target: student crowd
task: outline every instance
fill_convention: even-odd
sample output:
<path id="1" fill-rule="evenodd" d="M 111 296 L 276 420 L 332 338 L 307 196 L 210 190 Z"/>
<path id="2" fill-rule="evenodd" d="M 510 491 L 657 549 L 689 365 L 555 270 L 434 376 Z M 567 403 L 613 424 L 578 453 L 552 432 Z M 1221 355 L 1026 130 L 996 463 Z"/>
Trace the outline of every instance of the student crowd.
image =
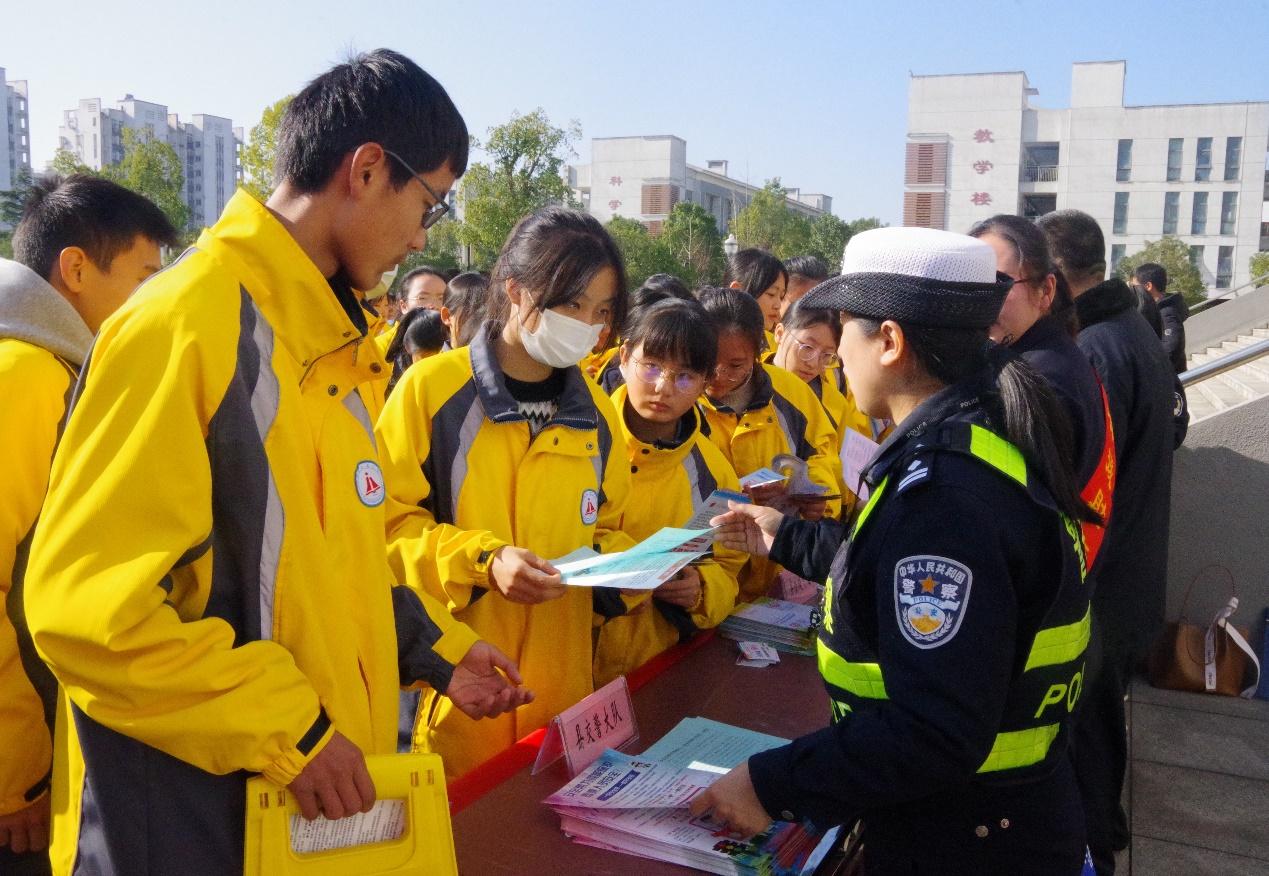
<path id="1" fill-rule="evenodd" d="M 837 277 L 813 256 L 786 261 L 752 248 L 731 256 L 722 286 L 692 290 L 661 274 L 631 292 L 616 243 L 589 214 L 551 206 L 518 222 L 488 275 L 415 268 L 385 295 L 395 265 L 422 248 L 467 163 L 468 129 L 443 87 L 406 57 L 380 49 L 319 75 L 290 104 L 279 133 L 276 192 L 263 204 L 241 191 L 190 249 L 159 271 L 176 232 L 149 201 L 102 179 L 79 176 L 37 183 L 14 235 L 15 260 L 0 262 L 0 466 L 0 579 L 8 605 L 0 636 L 0 872 L 227 874 L 242 871 L 245 778 L 259 773 L 291 789 L 307 818 L 366 811 L 376 796 L 363 757 L 408 747 L 440 754 L 451 777 L 466 774 L 599 686 L 723 620 L 737 603 L 768 594 L 782 570 L 826 585 L 818 658 L 833 718 L 824 730 L 749 759 L 693 803 L 748 835 L 778 817 L 863 825 L 869 873 L 1110 873 L 1128 834 L 1119 801 L 1126 757 L 1123 700 L 1130 673 L 1162 620 L 1171 460 L 1188 421 L 1173 365 L 1138 308 L 1166 292 L 1166 273 L 1143 265 L 1139 293 L 1106 275 L 1103 235 L 1090 216 L 1066 210 L 1033 222 L 998 215 L 962 233 L 882 228 L 852 238 Z M 664 527 L 683 526 L 705 499 L 783 454 L 797 456 L 820 494 L 761 486 L 719 518 L 714 550 L 651 593 L 567 586 L 551 561 L 580 548 L 620 552 Z M 881 444 L 862 476 L 848 483 L 840 453 L 849 430 Z"/>

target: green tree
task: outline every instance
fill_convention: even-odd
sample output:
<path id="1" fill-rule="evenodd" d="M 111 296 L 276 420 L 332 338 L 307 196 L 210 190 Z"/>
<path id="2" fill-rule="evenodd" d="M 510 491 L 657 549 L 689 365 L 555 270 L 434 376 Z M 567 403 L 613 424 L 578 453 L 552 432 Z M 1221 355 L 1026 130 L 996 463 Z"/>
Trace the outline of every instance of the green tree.
<path id="1" fill-rule="evenodd" d="M 713 216 L 700 205 L 681 202 L 676 204 L 667 218 L 657 242 L 668 250 L 677 267 L 676 275 L 691 287 L 709 283 L 716 284 L 721 281 L 725 263 L 722 239 Z"/>
<path id="2" fill-rule="evenodd" d="M 1160 264 L 1168 272 L 1168 292 L 1181 292 L 1187 304 L 1193 305 L 1206 299 L 1206 291 L 1197 267 L 1190 261 L 1189 246 L 1175 236 L 1165 236 L 1159 240 L 1147 242 L 1142 250 L 1120 260 L 1115 274 L 1128 282 L 1138 265 L 1149 262 Z"/>
<path id="3" fill-rule="evenodd" d="M 1253 281 L 1260 280 L 1260 285 L 1269 285 L 1269 264 L 1269 251 L 1261 251 L 1252 255 L 1249 262 L 1250 278 Z"/>
<path id="4" fill-rule="evenodd" d="M 737 213 L 731 224 L 731 231 L 736 234 L 740 246 L 766 249 L 781 259 L 807 253 L 811 250 L 813 235 L 812 223 L 809 218 L 790 209 L 786 190 L 777 178 L 767 182 L 746 207 Z"/>
<path id="5" fill-rule="evenodd" d="M 275 187 L 274 170 L 278 128 L 286 109 L 294 95 L 287 95 L 264 109 L 260 121 L 251 128 L 247 144 L 242 148 L 241 159 L 244 178 L 243 187 L 263 202 L 269 197 Z"/>
<path id="6" fill-rule="evenodd" d="M 123 157 L 119 163 L 107 167 L 101 175 L 148 198 L 161 209 L 177 230 L 186 228 L 190 217 L 189 209 L 183 199 L 184 178 L 181 159 L 169 144 L 149 136 L 143 136 L 134 130 L 126 128 L 122 131 Z"/>
<path id="7" fill-rule="evenodd" d="M 12 241 L 12 232 L 0 232 L 0 258 L 13 259 L 14 255 Z"/>
<path id="8" fill-rule="evenodd" d="M 59 148 L 56 152 L 51 165 L 53 172 L 59 175 L 67 176 L 79 173 L 101 175 L 96 171 L 79 161 L 75 154 L 67 150 Z"/>
<path id="9" fill-rule="evenodd" d="M 33 180 L 30 171 L 25 167 L 20 167 L 14 176 L 12 189 L 0 193 L 0 225 L 14 226 L 20 221 Z"/>
<path id="10" fill-rule="evenodd" d="M 650 276 L 657 273 L 667 273 L 681 275 L 683 268 L 677 261 L 660 237 L 653 237 L 643 223 L 637 220 L 616 216 L 605 226 L 622 253 L 626 270 L 628 286 L 633 289 L 640 285 Z"/>
<path id="11" fill-rule="evenodd" d="M 849 223 L 832 214 L 822 214 L 811 221 L 810 243 L 807 254 L 818 256 L 828 265 L 830 273 L 837 273 L 840 269 L 843 250 L 851 234 Z"/>
<path id="12" fill-rule="evenodd" d="M 473 163 L 464 178 L 460 190 L 464 219 L 459 228 L 459 240 L 471 247 L 473 265 L 483 268 L 491 266 L 511 230 L 522 217 L 554 202 L 576 207 L 571 191 L 562 175 L 565 160 L 574 155 L 571 144 L 581 137 L 580 125 L 574 120 L 566 129 L 553 125 L 543 110 L 539 108 L 526 115 L 515 114 L 507 123 L 490 129 L 488 141 L 483 146 L 489 163 Z M 482 145 L 473 140 L 474 147 Z"/>

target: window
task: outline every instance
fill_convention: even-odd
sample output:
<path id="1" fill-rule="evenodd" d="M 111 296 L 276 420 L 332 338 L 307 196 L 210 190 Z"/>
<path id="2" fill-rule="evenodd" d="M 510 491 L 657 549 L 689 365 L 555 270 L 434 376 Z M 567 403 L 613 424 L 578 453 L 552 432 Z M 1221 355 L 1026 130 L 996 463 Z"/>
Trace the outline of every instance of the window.
<path id="1" fill-rule="evenodd" d="M 1189 261 L 1192 266 L 1201 273 L 1203 265 L 1203 259 L 1204 247 L 1200 245 L 1189 246 Z"/>
<path id="2" fill-rule="evenodd" d="M 643 184 L 641 192 L 641 212 L 645 215 L 662 215 L 670 213 L 674 206 L 679 200 L 679 187 L 672 184 Z"/>
<path id="3" fill-rule="evenodd" d="M 945 185 L 947 178 L 947 156 L 948 148 L 946 143 L 916 143 L 908 142 L 906 146 L 905 171 L 905 185 Z"/>
<path id="4" fill-rule="evenodd" d="M 1179 202 L 1180 192 L 1165 192 L 1164 211 L 1162 233 L 1166 235 L 1173 235 L 1177 233 L 1179 210 Z"/>
<path id="5" fill-rule="evenodd" d="M 1241 155 L 1242 137 L 1228 137 L 1226 141 L 1224 176 L 1224 181 L 1235 181 L 1239 179 L 1241 167 Z"/>
<path id="6" fill-rule="evenodd" d="M 1116 181 L 1122 182 L 1131 180 L 1131 158 L 1133 141 L 1130 139 L 1120 139 L 1118 143 Z"/>
<path id="7" fill-rule="evenodd" d="M 1111 248 L 1111 265 L 1110 269 L 1112 274 L 1116 271 L 1120 262 L 1124 258 L 1126 247 L 1124 244 L 1113 244 Z"/>
<path id="8" fill-rule="evenodd" d="M 1167 182 L 1172 183 L 1178 182 L 1181 177 L 1181 147 L 1186 142 L 1179 137 L 1173 137 L 1167 143 Z"/>
<path id="9" fill-rule="evenodd" d="M 1197 145 L 1195 176 L 1195 181 L 1210 181 L 1211 163 L 1212 137 L 1205 138 L 1198 138 Z"/>
<path id="10" fill-rule="evenodd" d="M 1116 192 L 1114 204 L 1113 234 L 1125 234 L 1127 224 L 1129 197 L 1129 193 L 1125 192 Z"/>
<path id="11" fill-rule="evenodd" d="M 1238 191 L 1227 191 L 1222 194 L 1220 229 L 1220 234 L 1225 235 L 1235 234 L 1237 210 Z"/>
<path id="12" fill-rule="evenodd" d="M 1053 182 L 1059 179 L 1060 144 L 1053 142 L 1037 142 L 1024 145 L 1022 166 L 1020 170 L 1020 180 L 1026 182 Z"/>
<path id="13" fill-rule="evenodd" d="M 1234 246 L 1219 246 L 1216 279 L 1216 288 L 1229 288 L 1232 281 L 1233 255 Z"/>
<path id="14" fill-rule="evenodd" d="M 940 229 L 945 229 L 946 194 L 942 192 L 904 192 L 903 225 L 909 227 L 922 227 Z"/>
<path id="15" fill-rule="evenodd" d="M 1191 235 L 1205 235 L 1208 209 L 1208 192 L 1195 192 L 1193 196 Z"/>

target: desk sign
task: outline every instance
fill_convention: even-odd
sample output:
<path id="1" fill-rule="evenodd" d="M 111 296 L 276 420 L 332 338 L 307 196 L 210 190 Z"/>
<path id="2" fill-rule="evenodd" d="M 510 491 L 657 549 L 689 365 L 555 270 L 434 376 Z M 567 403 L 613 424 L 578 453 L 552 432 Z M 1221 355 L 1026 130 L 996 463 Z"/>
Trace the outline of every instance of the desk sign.
<path id="1" fill-rule="evenodd" d="M 624 675 L 618 677 L 554 718 L 548 727 L 532 771 L 535 776 L 563 756 L 571 779 L 593 762 L 607 749 L 618 749 L 638 739 L 638 729 L 629 689 Z"/>

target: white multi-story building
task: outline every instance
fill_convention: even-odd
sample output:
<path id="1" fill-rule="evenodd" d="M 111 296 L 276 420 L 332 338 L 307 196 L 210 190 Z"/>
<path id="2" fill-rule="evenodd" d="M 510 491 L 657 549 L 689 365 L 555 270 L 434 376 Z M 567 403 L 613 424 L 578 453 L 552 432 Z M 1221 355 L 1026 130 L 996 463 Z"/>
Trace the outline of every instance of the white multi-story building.
<path id="1" fill-rule="evenodd" d="M 31 172 L 29 128 L 28 87 L 26 80 L 6 81 L 6 70 L 0 66 L 0 97 L 4 98 L 0 106 L 0 111 L 3 115 L 3 131 L 0 135 L 0 191 L 10 190 L 21 171 Z"/>
<path id="2" fill-rule="evenodd" d="M 1269 102 L 1142 106 L 1124 106 L 1125 61 L 1074 64 L 1069 108 L 1047 109 L 1030 105 L 1036 92 L 1023 72 L 911 77 L 904 191 L 904 224 L 966 231 L 975 222 L 1001 212 L 1033 217 L 1058 209 L 1077 208 L 1095 217 L 1106 232 L 1109 270 L 1123 257 L 1166 235 L 1182 238 L 1210 291 L 1227 289 L 1248 282 L 1250 255 L 1269 246 L 1269 183 L 1265 173 L 1269 131 Z"/>
<path id="3" fill-rule="evenodd" d="M 164 105 L 138 100 L 129 94 L 114 108 L 106 108 L 99 98 L 80 100 L 77 109 L 65 110 L 63 124 L 59 130 L 59 147 L 74 155 L 82 163 L 96 170 L 123 160 L 123 130 L 130 129 L 144 137 L 162 140 L 172 147 L 181 161 L 184 179 L 182 197 L 190 211 L 190 227 L 197 228 L 210 225 L 216 221 L 241 178 L 240 153 L 243 129 L 234 127 L 229 119 L 205 114 L 195 114 L 190 122 L 184 123 Z"/>
<path id="4" fill-rule="evenodd" d="M 725 235 L 731 219 L 751 201 L 760 188 L 728 176 L 728 161 L 711 159 L 703 169 L 686 163 L 686 141 L 673 135 L 592 138 L 590 164 L 569 166 L 567 170 L 568 183 L 588 211 L 603 223 L 620 216 L 641 221 L 657 234 L 676 203 L 683 202 L 698 204 L 713 215 L 720 231 Z M 832 198 L 826 195 L 805 193 L 792 188 L 787 196 L 790 209 L 812 218 L 832 211 Z"/>

